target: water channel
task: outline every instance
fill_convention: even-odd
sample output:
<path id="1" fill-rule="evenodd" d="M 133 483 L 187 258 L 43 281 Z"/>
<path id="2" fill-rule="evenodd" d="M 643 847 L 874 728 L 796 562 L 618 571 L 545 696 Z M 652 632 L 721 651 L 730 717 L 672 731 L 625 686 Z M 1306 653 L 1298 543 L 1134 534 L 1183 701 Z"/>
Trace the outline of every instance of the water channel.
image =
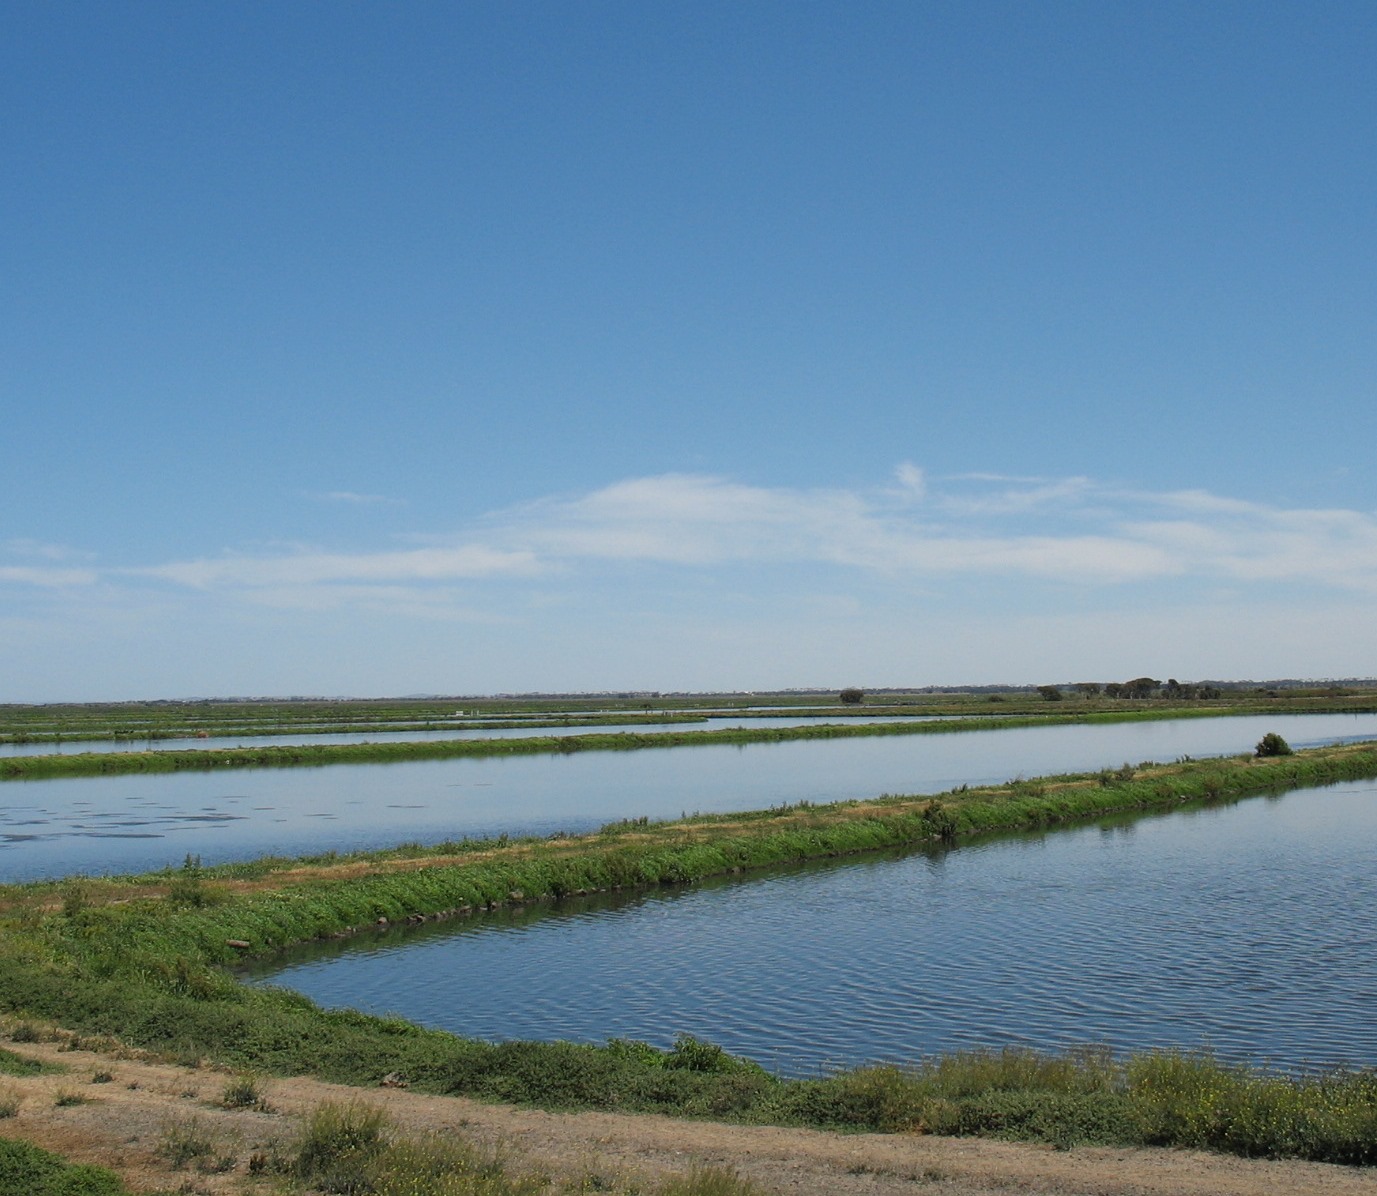
<path id="1" fill-rule="evenodd" d="M 676 818 L 682 813 L 755 809 L 804 800 L 821 802 L 891 793 L 933 793 L 959 786 L 1156 760 L 1247 753 L 1266 731 L 1276 731 L 1298 748 L 1345 739 L 1377 739 L 1377 715 L 1332 714 L 1224 717 L 1108 724 L 1072 724 L 967 732 L 722 746 L 398 762 L 383 764 L 70 778 L 0 782 L 0 882 L 69 875 L 139 871 L 179 864 L 190 854 L 207 864 L 266 855 L 347 851 L 481 835 L 575 833 L 626 817 Z"/>
<path id="2" fill-rule="evenodd" d="M 1293 1070 L 1377 1062 L 1377 871 L 1370 866 L 1377 829 L 1377 785 L 1360 782 L 1033 835 L 1007 836 L 948 850 L 776 871 L 766 878 L 479 916 L 465 924 L 389 930 L 345 945 L 316 946 L 255 975 L 332 1005 L 393 1014 L 479 1038 L 603 1040 L 628 1036 L 668 1047 L 678 1034 L 694 1034 L 790 1075 L 811 1075 L 868 1061 L 909 1060 L 961 1048 L 1018 1045 L 1050 1050 L 1100 1043 L 1119 1051 L 1159 1047 L 1209 1048 L 1222 1057 Z"/>

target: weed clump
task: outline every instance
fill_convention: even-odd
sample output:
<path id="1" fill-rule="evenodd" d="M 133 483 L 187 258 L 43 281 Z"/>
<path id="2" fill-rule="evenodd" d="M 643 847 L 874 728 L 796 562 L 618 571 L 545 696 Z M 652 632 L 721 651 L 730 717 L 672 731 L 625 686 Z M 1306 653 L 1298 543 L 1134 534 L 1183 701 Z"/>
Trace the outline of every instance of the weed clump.
<path id="1" fill-rule="evenodd" d="M 375 1164 L 386 1147 L 387 1118 L 379 1108 L 355 1102 L 345 1105 L 326 1103 L 318 1106 L 309 1118 L 299 1145 L 294 1170 L 301 1180 L 325 1192 L 352 1196 L 374 1190 L 372 1179 Z"/>
<path id="2" fill-rule="evenodd" d="M 169 1122 L 164 1126 L 156 1153 L 167 1160 L 174 1171 L 193 1165 L 200 1174 L 218 1174 L 233 1170 L 237 1164 L 237 1155 L 233 1147 L 210 1129 L 200 1117 L 194 1116 L 184 1120 Z"/>
<path id="3" fill-rule="evenodd" d="M 709 1167 L 696 1167 L 688 1175 L 671 1180 L 658 1189 L 657 1196 L 760 1196 L 762 1190 L 749 1181 L 741 1178 L 734 1171 Z"/>
<path id="4" fill-rule="evenodd" d="M 256 1109 L 262 1112 L 270 1112 L 270 1107 L 264 1096 L 260 1085 L 256 1077 L 251 1075 L 243 1075 L 236 1078 L 228 1083 L 222 1092 L 219 1103 L 222 1107 L 230 1109 Z"/>

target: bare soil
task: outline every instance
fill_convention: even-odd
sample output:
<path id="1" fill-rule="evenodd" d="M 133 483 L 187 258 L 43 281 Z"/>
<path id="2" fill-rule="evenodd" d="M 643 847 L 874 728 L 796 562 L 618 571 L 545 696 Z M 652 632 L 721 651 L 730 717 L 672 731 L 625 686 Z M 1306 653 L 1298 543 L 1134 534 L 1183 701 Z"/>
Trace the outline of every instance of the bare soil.
<path id="1" fill-rule="evenodd" d="M 111 1166 L 135 1191 L 184 1191 L 216 1196 L 271 1191 L 272 1183 L 248 1175 L 250 1155 L 288 1148 L 302 1117 L 324 1101 L 378 1105 L 404 1134 L 441 1133 L 501 1151 L 512 1170 L 548 1175 L 558 1190 L 624 1190 L 707 1166 L 733 1170 L 768 1193 L 831 1196 L 1047 1194 L 1095 1196 L 1377 1196 L 1377 1171 L 1298 1162 L 1249 1160 L 1189 1151 L 1093 1148 L 1060 1151 L 1023 1144 L 914 1135 L 843 1134 L 603 1113 L 552 1113 L 384 1088 L 366 1091 L 302 1078 L 262 1080 L 258 1084 L 271 1112 L 223 1108 L 219 1102 L 234 1076 L 211 1068 L 186 1068 L 125 1053 L 102 1054 L 47 1042 L 9 1045 L 18 1054 L 62 1066 L 62 1073 L 20 1078 L 0 1076 L 0 1097 L 18 1098 L 18 1114 L 0 1121 L 0 1136 L 21 1137 L 77 1161 Z M 164 1153 L 170 1141 L 193 1132 L 216 1142 L 206 1167 L 173 1168 Z"/>

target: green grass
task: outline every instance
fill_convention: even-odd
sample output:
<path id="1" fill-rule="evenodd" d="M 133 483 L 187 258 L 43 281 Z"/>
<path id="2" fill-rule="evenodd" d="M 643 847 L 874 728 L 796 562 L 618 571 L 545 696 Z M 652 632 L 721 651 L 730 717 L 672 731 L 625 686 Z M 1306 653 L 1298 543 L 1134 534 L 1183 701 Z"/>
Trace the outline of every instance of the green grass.
<path id="1" fill-rule="evenodd" d="M 61 1158 L 21 1140 L 0 1137 L 0 1196 L 128 1196 L 128 1191 L 114 1173 L 104 1168 L 70 1164 Z"/>
<path id="2" fill-rule="evenodd" d="M 5 1048 L 0 1048 L 0 1075 L 19 1077 L 25 1077 L 42 1074 L 50 1074 L 61 1070 L 55 1066 L 22 1055 Z"/>
<path id="3" fill-rule="evenodd" d="M 353 1011 L 324 1011 L 296 993 L 239 985 L 225 968 L 236 959 L 375 924 L 456 915 L 489 905 L 550 900 L 578 891 L 688 884 L 704 877 L 886 848 L 952 843 L 991 832 L 1074 823 L 1113 813 L 1164 808 L 1377 775 L 1377 744 L 1300 751 L 1289 757 L 1178 762 L 957 791 L 930 798 L 903 797 L 701 817 L 661 824 L 630 821 L 582 838 L 455 844 L 352 857 L 358 867 L 340 876 L 334 859 L 273 884 L 285 861 L 252 869 L 187 867 L 139 878 L 86 880 L 78 891 L 58 885 L 12 886 L 0 892 L 0 1009 L 28 1028 L 40 1018 L 89 1036 L 105 1035 L 179 1059 L 210 1058 L 245 1075 L 307 1074 L 370 1088 L 394 1072 L 416 1090 L 568 1109 L 593 1108 L 847 1129 L 940 1131 L 1073 1143 L 1157 1143 L 1377 1165 L 1377 1078 L 1369 1071 L 1304 1080 L 1227 1067 L 1200 1056 L 1158 1055 L 1116 1061 L 1099 1054 L 972 1053 L 923 1062 L 911 1068 L 868 1068 L 814 1080 L 785 1081 L 708 1043 L 686 1038 L 666 1052 L 643 1043 L 485 1043 Z M 270 882 L 266 888 L 241 887 L 249 873 Z"/>

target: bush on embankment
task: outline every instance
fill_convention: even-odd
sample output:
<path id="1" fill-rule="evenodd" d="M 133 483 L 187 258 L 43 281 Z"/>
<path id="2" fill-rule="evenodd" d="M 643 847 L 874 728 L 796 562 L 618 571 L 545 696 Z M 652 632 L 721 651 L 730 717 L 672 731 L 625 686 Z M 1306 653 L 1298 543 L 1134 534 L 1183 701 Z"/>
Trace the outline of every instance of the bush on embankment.
<path id="1" fill-rule="evenodd" d="M 1154 1055 L 1119 1063 L 1098 1055 L 1051 1057 L 1024 1052 L 977 1053 L 937 1060 L 914 1068 L 865 1068 L 822 1079 L 783 1082 L 753 1064 L 688 1038 L 668 1052 L 640 1043 L 485 1043 L 348 1011 L 324 1011 L 296 993 L 240 985 L 221 966 L 233 957 L 364 926 L 607 888 L 677 884 L 724 872 L 892 846 L 948 842 L 984 831 L 1050 825 L 1110 813 L 1377 775 L 1377 746 L 1317 750 L 1280 759 L 1195 762 L 1013 783 L 984 790 L 698 818 L 667 825 L 620 824 L 583 839 L 455 846 L 453 856 L 411 862 L 387 852 L 348 869 L 308 869 L 265 891 L 240 891 L 230 869 L 187 868 L 155 877 L 71 886 L 55 908 L 53 886 L 12 887 L 0 951 L 0 1010 L 143 1046 L 188 1061 L 207 1056 L 234 1068 L 280 1074 L 306 1073 L 369 1087 L 395 1072 L 417 1089 L 562 1108 L 601 1108 L 825 1127 L 991 1134 L 1053 1141 L 1166 1143 L 1352 1163 L 1377 1163 L 1377 1079 L 1369 1072 L 1299 1080 L 1234 1069 L 1194 1056 Z"/>

